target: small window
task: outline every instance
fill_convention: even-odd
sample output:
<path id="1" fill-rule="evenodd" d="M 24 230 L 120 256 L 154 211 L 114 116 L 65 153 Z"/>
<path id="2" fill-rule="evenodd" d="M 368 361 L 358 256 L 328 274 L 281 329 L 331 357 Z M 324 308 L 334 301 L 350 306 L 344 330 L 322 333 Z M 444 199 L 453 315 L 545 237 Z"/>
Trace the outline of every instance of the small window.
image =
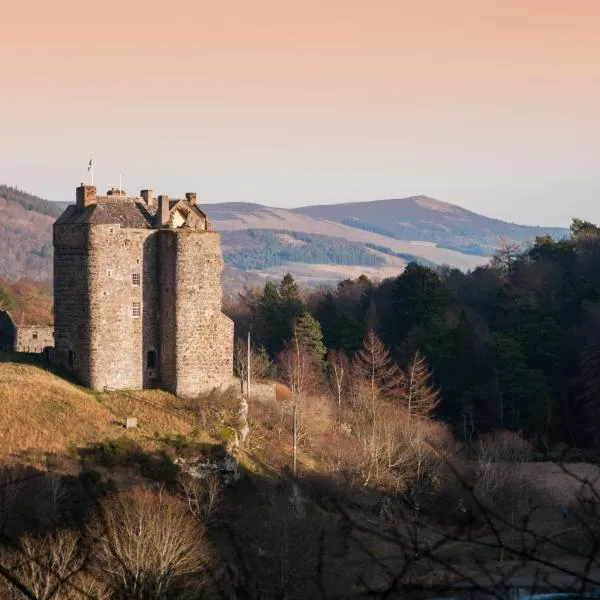
<path id="1" fill-rule="evenodd" d="M 132 309 L 132 316 L 135 318 L 139 318 L 141 314 L 141 309 L 140 302 L 133 302 Z"/>
<path id="2" fill-rule="evenodd" d="M 107 269 L 106 273 L 107 277 L 111 277 L 112 275 L 112 271 L 111 269 Z"/>
<path id="3" fill-rule="evenodd" d="M 151 350 L 147 352 L 147 369 L 156 369 L 157 365 L 157 354 L 155 350 Z"/>
<path id="4" fill-rule="evenodd" d="M 34 332 L 32 338 L 33 336 L 33 339 L 37 340 L 38 338 L 38 333 L 36 332 Z"/>
<path id="5" fill-rule="evenodd" d="M 140 284 L 141 278 L 139 273 L 133 273 L 132 276 L 132 285 L 135 286 L 140 286 Z"/>
<path id="6" fill-rule="evenodd" d="M 110 227 L 108 231 L 109 231 L 109 234 L 113 234 L 114 232 L 114 228 L 112 227 Z"/>

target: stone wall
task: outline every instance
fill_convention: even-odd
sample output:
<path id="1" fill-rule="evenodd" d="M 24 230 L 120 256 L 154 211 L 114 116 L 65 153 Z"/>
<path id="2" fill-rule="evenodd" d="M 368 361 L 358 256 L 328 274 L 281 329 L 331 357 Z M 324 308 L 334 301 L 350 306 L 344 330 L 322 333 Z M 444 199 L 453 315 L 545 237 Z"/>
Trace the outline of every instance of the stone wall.
<path id="1" fill-rule="evenodd" d="M 91 364 L 90 387 L 100 389 L 107 387 L 115 389 L 140 389 L 152 385 L 146 365 L 147 353 L 158 349 L 157 239 L 155 230 L 122 228 L 114 225 L 94 225 L 91 230 L 88 259 L 90 316 Z"/>
<path id="2" fill-rule="evenodd" d="M 14 344 L 14 352 L 37 353 L 42 353 L 46 347 L 54 347 L 54 328 L 50 326 L 17 326 Z"/>
<path id="3" fill-rule="evenodd" d="M 267 383 L 256 383 L 250 382 L 250 402 L 253 399 L 259 399 L 265 401 L 276 401 L 276 388 L 275 384 Z M 245 381 L 241 386 L 242 392 L 245 395 L 247 386 Z"/>
<path id="4" fill-rule="evenodd" d="M 160 244 L 161 296 L 162 313 L 161 318 L 161 355 L 166 359 L 161 364 L 162 381 L 166 388 L 179 395 L 192 396 L 204 391 L 236 385 L 233 375 L 233 322 L 221 312 L 222 291 L 220 278 L 223 265 L 219 234 L 215 232 L 184 229 L 171 230 L 166 229 L 158 232 L 162 239 Z"/>
<path id="5" fill-rule="evenodd" d="M 56 362 L 72 372 L 78 380 L 85 385 L 89 385 L 91 380 L 90 363 L 90 347 L 89 328 L 90 320 L 88 294 L 88 238 L 89 226 L 80 224 L 55 224 L 53 232 L 54 246 L 54 310 L 55 350 L 53 355 Z"/>

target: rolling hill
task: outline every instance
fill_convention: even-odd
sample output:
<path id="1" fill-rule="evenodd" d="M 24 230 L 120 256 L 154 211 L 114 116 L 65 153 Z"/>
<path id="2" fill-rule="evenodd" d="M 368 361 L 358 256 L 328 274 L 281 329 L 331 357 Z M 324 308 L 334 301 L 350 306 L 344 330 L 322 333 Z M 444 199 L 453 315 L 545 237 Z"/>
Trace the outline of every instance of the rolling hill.
<path id="1" fill-rule="evenodd" d="M 308 206 L 295 209 L 297 213 L 346 225 L 363 230 L 374 232 L 396 239 L 404 240 L 408 239 L 435 242 L 437 247 L 449 249 L 472 255 L 488 256 L 494 252 L 502 238 L 513 241 L 526 242 L 534 239 L 543 232 L 555 237 L 561 237 L 569 233 L 565 228 L 546 228 L 519 225 L 483 216 L 454 205 L 443 202 L 422 195 L 407 198 L 327 205 Z"/>
<path id="2" fill-rule="evenodd" d="M 201 205 L 212 220 L 215 229 L 221 231 L 225 261 L 224 286 L 227 294 L 247 283 L 271 277 L 278 278 L 288 271 L 306 285 L 315 285 L 364 274 L 377 279 L 398 275 L 409 260 L 431 265 L 445 264 L 462 269 L 471 269 L 486 263 L 503 238 L 512 241 L 525 242 L 545 233 L 558 237 L 568 233 L 567 229 L 521 226 L 490 218 L 423 196 L 409 198 L 305 207 L 290 210 L 242 202 Z M 52 223 L 67 205 L 38 198 L 12 187 L 0 185 L 0 277 L 13 281 L 24 277 L 44 281 L 51 280 L 52 250 Z"/>

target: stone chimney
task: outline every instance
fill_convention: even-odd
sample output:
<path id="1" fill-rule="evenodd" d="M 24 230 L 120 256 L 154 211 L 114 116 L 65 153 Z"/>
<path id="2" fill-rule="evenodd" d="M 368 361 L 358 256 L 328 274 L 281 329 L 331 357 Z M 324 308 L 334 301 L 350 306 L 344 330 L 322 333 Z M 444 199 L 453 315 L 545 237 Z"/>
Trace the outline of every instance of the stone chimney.
<path id="1" fill-rule="evenodd" d="M 140 195 L 148 206 L 150 207 L 154 207 L 155 205 L 155 200 L 153 192 L 153 190 L 145 189 L 140 191 Z"/>
<path id="2" fill-rule="evenodd" d="M 159 217 L 159 225 L 164 226 L 168 224 L 169 218 L 169 196 L 165 195 L 158 195 L 158 205 L 159 209 L 158 213 Z"/>
<path id="3" fill-rule="evenodd" d="M 83 183 L 78 187 L 76 189 L 76 203 L 78 207 L 84 208 L 91 205 L 96 203 L 96 187 L 92 186 L 84 185 Z"/>
<path id="4" fill-rule="evenodd" d="M 115 188 L 113 187 L 107 191 L 107 196 L 116 197 L 125 197 L 127 196 L 126 191 L 120 188 Z"/>
<path id="5" fill-rule="evenodd" d="M 192 205 L 195 205 L 197 200 L 197 194 L 194 192 L 188 192 L 184 195 L 186 196 L 186 200 Z"/>

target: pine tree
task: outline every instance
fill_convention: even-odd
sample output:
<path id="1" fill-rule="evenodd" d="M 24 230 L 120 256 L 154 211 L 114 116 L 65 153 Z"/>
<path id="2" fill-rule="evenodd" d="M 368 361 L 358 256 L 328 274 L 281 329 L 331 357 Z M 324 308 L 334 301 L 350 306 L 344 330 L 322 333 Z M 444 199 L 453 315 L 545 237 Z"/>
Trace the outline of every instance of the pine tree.
<path id="1" fill-rule="evenodd" d="M 323 341 L 323 337 L 320 324 L 308 311 L 304 310 L 300 316 L 296 321 L 294 327 L 294 331 L 300 343 L 313 354 L 318 364 L 322 364 L 326 351 Z"/>

